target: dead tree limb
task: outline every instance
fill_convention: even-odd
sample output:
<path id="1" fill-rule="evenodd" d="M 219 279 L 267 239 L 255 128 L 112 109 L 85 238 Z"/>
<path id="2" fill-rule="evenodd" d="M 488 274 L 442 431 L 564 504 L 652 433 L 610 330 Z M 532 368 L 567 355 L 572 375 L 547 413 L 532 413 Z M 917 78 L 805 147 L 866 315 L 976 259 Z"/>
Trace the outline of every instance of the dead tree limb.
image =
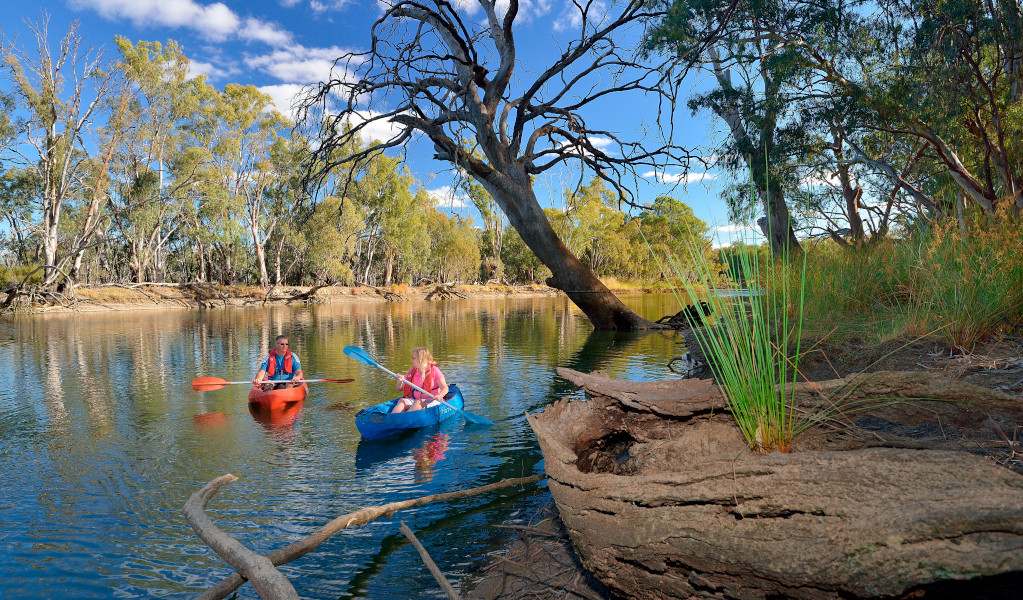
<path id="1" fill-rule="evenodd" d="M 217 527 L 204 511 L 205 506 L 209 500 L 223 485 L 238 480 L 231 474 L 225 474 L 213 480 L 191 496 L 184 506 L 184 513 L 188 521 L 199 537 L 229 564 L 236 569 L 252 582 L 255 589 L 264 600 L 298 600 L 299 596 L 287 577 L 277 570 L 269 559 L 252 551 Z"/>
<path id="2" fill-rule="evenodd" d="M 546 478 L 545 473 L 526 477 L 509 479 L 470 489 L 431 495 L 403 501 L 365 508 L 337 517 L 309 536 L 287 546 L 270 552 L 265 556 L 275 566 L 280 566 L 303 556 L 316 548 L 335 533 L 348 527 L 362 525 L 381 517 L 389 516 L 400 510 L 420 506 L 431 502 L 448 501 L 474 496 L 517 485 L 527 485 Z M 245 583 L 246 578 L 242 572 L 231 575 L 199 596 L 196 600 L 222 600 Z"/>
<path id="3" fill-rule="evenodd" d="M 388 301 L 403 301 L 408 300 L 403 296 L 385 289 L 370 285 L 362 282 L 359 286 L 371 288 L 378 294 L 384 297 Z"/>
<path id="4" fill-rule="evenodd" d="M 412 544 L 415 547 L 428 569 L 440 586 L 451 600 L 460 600 L 459 596 L 434 561 L 433 561 L 425 547 L 421 544 L 412 531 L 402 520 L 399 527 L 400 531 Z"/>
<path id="5" fill-rule="evenodd" d="M 426 295 L 425 300 L 432 300 L 436 297 L 442 299 L 448 299 L 452 297 L 467 298 L 468 296 L 455 290 L 455 285 L 452 281 L 451 283 L 443 283 L 436 285 L 434 289 Z"/>

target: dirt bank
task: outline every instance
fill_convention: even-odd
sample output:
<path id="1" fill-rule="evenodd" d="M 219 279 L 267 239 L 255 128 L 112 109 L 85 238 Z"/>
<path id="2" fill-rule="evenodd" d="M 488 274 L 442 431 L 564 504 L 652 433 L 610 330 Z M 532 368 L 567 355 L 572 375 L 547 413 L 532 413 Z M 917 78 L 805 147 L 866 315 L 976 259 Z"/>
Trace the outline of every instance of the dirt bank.
<path id="1" fill-rule="evenodd" d="M 225 286 L 210 284 L 187 283 L 183 284 L 125 284 L 94 286 L 78 286 L 71 293 L 61 294 L 21 295 L 9 312 L 22 314 L 208 308 L 231 306 L 240 307 L 356 302 L 374 302 L 482 298 L 555 296 L 561 294 L 558 290 L 542 285 L 437 285 L 414 287 L 399 285 L 382 288 L 363 286 L 325 286 L 321 287 L 279 286 L 266 290 L 253 286 Z"/>

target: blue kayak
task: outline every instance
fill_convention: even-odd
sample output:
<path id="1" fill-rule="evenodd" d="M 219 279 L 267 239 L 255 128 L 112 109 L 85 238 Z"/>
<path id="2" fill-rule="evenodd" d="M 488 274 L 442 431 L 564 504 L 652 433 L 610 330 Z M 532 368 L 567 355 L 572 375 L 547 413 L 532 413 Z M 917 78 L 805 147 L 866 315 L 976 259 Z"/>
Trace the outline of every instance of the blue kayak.
<path id="1" fill-rule="evenodd" d="M 372 440 L 424 427 L 438 423 L 455 415 L 464 405 L 464 400 L 460 390 L 457 385 L 451 384 L 444 400 L 454 408 L 442 404 L 432 407 L 410 412 L 394 413 L 389 412 L 401 398 L 384 402 L 363 410 L 358 413 L 355 418 L 355 424 L 363 439 Z"/>

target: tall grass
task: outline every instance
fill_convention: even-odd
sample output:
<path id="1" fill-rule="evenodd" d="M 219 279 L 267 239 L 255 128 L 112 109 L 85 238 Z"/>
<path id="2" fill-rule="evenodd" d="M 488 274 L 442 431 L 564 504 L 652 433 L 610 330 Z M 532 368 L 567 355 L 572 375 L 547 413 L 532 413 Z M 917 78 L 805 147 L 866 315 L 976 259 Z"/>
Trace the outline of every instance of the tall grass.
<path id="1" fill-rule="evenodd" d="M 685 270 L 676 256 L 669 255 L 658 261 L 663 271 L 670 270 L 681 291 L 675 293 L 681 305 L 684 301 L 695 307 L 705 300 L 710 308 L 712 323 L 703 326 L 687 312 L 685 313 L 699 346 L 725 397 L 728 407 L 750 448 L 758 452 L 789 451 L 793 437 L 808 425 L 797 418 L 793 385 L 797 380 L 805 295 L 806 260 L 791 261 L 788 257 L 761 259 L 756 252 L 741 253 L 737 259 L 738 281 L 745 281 L 749 289 L 740 289 L 736 283 L 716 277 L 717 268 L 711 265 L 702 249 L 691 246 L 687 253 Z M 784 282 L 780 285 L 765 286 L 767 281 Z"/>
<path id="2" fill-rule="evenodd" d="M 961 225 L 955 220 L 922 226 L 904 238 L 889 240 L 872 247 L 857 249 L 841 248 L 832 242 L 802 243 L 807 255 L 805 316 L 806 332 L 820 337 L 831 335 L 833 345 L 842 345 L 854 338 L 867 343 L 879 343 L 906 335 L 915 336 L 937 333 L 948 347 L 969 352 L 983 338 L 997 334 L 1003 327 L 1023 316 L 1023 232 L 1018 219 L 1002 215 L 994 219 L 983 218 Z M 769 279 L 764 282 L 769 287 L 782 286 L 782 282 Z"/>

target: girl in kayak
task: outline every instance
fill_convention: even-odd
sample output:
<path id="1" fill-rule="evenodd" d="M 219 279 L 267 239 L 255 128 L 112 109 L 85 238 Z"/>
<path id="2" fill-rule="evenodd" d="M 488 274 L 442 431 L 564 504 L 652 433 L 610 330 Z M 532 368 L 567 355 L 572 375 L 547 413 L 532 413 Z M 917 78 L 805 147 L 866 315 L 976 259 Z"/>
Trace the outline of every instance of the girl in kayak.
<path id="1" fill-rule="evenodd" d="M 418 347 L 411 350 L 412 367 L 405 375 L 403 379 L 429 392 L 436 397 L 442 398 L 448 393 L 449 387 L 442 372 L 441 372 L 428 349 L 424 347 Z M 399 378 L 396 389 L 403 392 L 403 396 L 396 404 L 391 412 L 396 413 L 419 410 L 425 407 L 433 400 L 405 383 Z"/>

